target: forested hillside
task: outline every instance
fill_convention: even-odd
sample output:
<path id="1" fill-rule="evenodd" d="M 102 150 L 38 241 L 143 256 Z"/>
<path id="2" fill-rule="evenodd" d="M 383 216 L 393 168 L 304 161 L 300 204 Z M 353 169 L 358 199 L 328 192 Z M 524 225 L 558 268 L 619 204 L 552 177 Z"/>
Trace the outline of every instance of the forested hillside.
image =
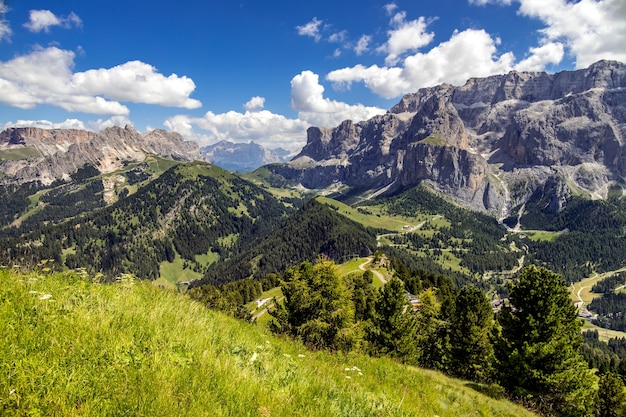
<path id="1" fill-rule="evenodd" d="M 23 266 L 34 265 L 44 259 L 52 259 L 51 267 L 85 268 L 90 271 L 102 272 L 108 276 L 130 273 L 142 278 L 154 279 L 158 277 L 160 263 L 172 260 L 178 255 L 200 270 L 205 266 L 196 261 L 196 256 L 211 253 L 223 258 L 252 247 L 273 230 L 292 210 L 266 191 L 223 170 L 205 163 L 190 163 L 175 166 L 134 193 L 105 208 L 66 220 L 60 224 L 48 223 L 29 233 L 0 241 L 0 253 L 5 263 L 16 263 Z"/>
<path id="2" fill-rule="evenodd" d="M 329 206 L 312 199 L 306 203 L 302 209 L 295 213 L 282 225 L 257 246 L 227 261 L 214 264 L 209 267 L 203 279 L 194 282 L 194 286 L 210 283 L 215 284 L 253 277 L 260 279 L 271 273 L 282 273 L 288 268 L 305 260 L 312 261 L 321 256 L 337 261 L 352 257 L 367 256 L 372 255 L 376 249 L 376 230 L 363 227 L 338 213 Z"/>

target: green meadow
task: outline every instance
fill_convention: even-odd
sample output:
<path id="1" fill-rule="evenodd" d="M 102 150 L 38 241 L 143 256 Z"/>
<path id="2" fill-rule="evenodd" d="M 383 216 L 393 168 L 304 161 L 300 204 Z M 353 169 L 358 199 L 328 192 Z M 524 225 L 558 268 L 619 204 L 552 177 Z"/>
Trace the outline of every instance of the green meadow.
<path id="1" fill-rule="evenodd" d="M 0 414 L 4 416 L 418 416 L 531 416 L 531 412 L 504 400 L 493 399 L 480 393 L 488 388 L 449 378 L 435 372 L 401 365 L 389 359 L 375 359 L 362 355 L 307 351 L 299 342 L 275 337 L 262 328 L 214 312 L 176 292 L 160 290 L 151 284 L 124 277 L 116 284 L 97 283 L 83 273 L 20 273 L 3 268 L 0 273 Z"/>

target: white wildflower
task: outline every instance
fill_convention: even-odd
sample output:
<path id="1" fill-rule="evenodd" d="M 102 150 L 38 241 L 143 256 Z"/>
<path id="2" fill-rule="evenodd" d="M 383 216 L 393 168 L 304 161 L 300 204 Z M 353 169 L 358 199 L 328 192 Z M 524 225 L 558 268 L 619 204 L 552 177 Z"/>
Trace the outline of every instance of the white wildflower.
<path id="1" fill-rule="evenodd" d="M 348 375 L 346 375 L 347 380 L 348 379 L 350 379 L 352 378 Z"/>
<path id="2" fill-rule="evenodd" d="M 51 298 L 53 296 L 50 294 L 44 294 L 39 297 L 39 300 L 46 300 Z"/>
<path id="3" fill-rule="evenodd" d="M 307 356 L 303 354 L 298 354 L 298 357 L 300 358 L 304 358 Z"/>
<path id="4" fill-rule="evenodd" d="M 291 356 L 291 355 L 286 353 L 282 355 L 285 357 L 288 358 L 292 357 Z"/>
<path id="5" fill-rule="evenodd" d="M 249 360 L 250 363 L 254 362 L 258 357 L 257 351 L 256 353 L 255 351 Z"/>

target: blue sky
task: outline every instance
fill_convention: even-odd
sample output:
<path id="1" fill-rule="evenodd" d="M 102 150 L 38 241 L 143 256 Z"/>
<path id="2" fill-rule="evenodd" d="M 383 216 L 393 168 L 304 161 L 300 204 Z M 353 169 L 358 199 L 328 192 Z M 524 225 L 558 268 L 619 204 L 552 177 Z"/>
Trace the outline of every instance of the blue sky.
<path id="1" fill-rule="evenodd" d="M 297 150 L 305 144 L 307 126 L 334 126 L 346 119 L 363 120 L 387 110 L 405 94 L 444 82 L 461 85 L 470 77 L 481 77 L 513 70 L 554 72 L 585 67 L 602 58 L 626 62 L 626 0 L 534 0 L 342 1 L 193 1 L 161 2 L 138 0 L 72 0 L 56 1 L 0 0 L 0 126 L 73 127 L 98 131 L 107 126 L 131 124 L 139 131 L 160 128 L 179 131 L 186 138 L 206 145 L 224 139 L 239 142 L 255 141 L 265 146 Z"/>

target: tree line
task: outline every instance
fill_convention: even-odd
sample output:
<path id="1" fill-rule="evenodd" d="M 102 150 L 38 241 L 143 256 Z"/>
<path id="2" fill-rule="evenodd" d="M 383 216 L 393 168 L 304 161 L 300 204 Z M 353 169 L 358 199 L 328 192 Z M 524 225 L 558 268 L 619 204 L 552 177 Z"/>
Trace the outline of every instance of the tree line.
<path id="1" fill-rule="evenodd" d="M 544 414 L 570 416 L 608 415 L 618 407 L 625 413 L 623 397 L 615 396 L 625 385 L 613 373 L 607 372 L 598 379 L 590 369 L 580 351 L 582 340 L 577 312 L 562 277 L 544 268 L 532 266 L 525 268 L 509 290 L 509 299 L 500 312 L 494 315 L 491 305 L 481 290 L 473 286 L 466 286 L 457 291 L 450 279 L 421 280 L 418 274 L 407 274 L 413 279 L 407 284 L 396 276 L 379 290 L 374 290 L 368 279 L 338 276 L 334 264 L 326 259 L 315 263 L 305 262 L 288 270 L 281 279 L 281 286 L 285 299 L 271 311 L 273 332 L 298 339 L 311 349 L 327 349 L 333 351 L 362 351 L 374 356 L 389 356 L 405 363 L 440 370 L 454 376 L 485 384 L 489 392 L 504 394 Z M 419 304 L 415 309 L 407 301 L 407 286 L 419 291 Z"/>

